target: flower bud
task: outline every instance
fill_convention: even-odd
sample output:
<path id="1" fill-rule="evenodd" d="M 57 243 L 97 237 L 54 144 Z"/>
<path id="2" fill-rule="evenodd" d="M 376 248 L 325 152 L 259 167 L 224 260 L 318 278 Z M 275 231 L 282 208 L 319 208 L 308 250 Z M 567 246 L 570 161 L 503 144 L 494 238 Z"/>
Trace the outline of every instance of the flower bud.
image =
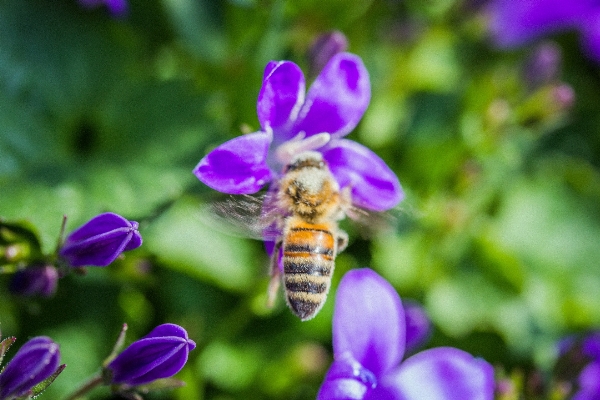
<path id="1" fill-rule="evenodd" d="M 338 53 L 343 52 L 348 48 L 348 41 L 344 34 L 338 31 L 332 31 L 318 36 L 309 49 L 309 54 L 310 70 L 311 74 L 316 75 L 320 73 L 320 72 L 332 57 Z"/>
<path id="2" fill-rule="evenodd" d="M 122 252 L 138 248 L 142 243 L 142 238 L 138 231 L 138 222 L 130 221 L 114 213 L 105 213 L 95 217 L 69 235 L 60 251 L 60 255 L 71 267 L 80 267 L 88 265 L 99 266 L 106 266 L 113 262 Z"/>
<path id="3" fill-rule="evenodd" d="M 560 74 L 562 59 L 561 49 L 554 43 L 548 42 L 540 45 L 532 52 L 526 61 L 523 70 L 523 79 L 531 92 L 545 85 L 558 81 Z"/>
<path id="4" fill-rule="evenodd" d="M 9 288 L 12 293 L 15 294 L 25 296 L 30 296 L 39 295 L 43 297 L 49 297 L 53 296 L 56 290 L 59 277 L 57 269 L 51 265 L 47 265 L 45 266 L 36 266 L 17 271 L 12 277 Z"/>
<path id="5" fill-rule="evenodd" d="M 196 345 L 188 336 L 184 328 L 174 324 L 164 324 L 158 326 L 143 338 L 133 343 L 106 366 L 105 376 L 109 384 L 124 384 L 135 386 L 149 383 L 155 380 L 172 376 L 181 370 L 187 361 L 189 351 L 194 349 Z"/>
<path id="6" fill-rule="evenodd" d="M 0 374 L 0 400 L 6 400 L 26 395 L 33 387 L 51 376 L 59 367 L 60 354 L 58 345 L 48 337 L 44 336 L 40 336 L 32 339 L 27 342 L 22 346 L 8 365 L 4 368 Z"/>
<path id="7" fill-rule="evenodd" d="M 406 329 L 406 351 L 409 352 L 415 350 L 420 346 L 426 342 L 430 335 L 431 331 L 431 326 L 430 321 L 425 310 L 419 303 L 409 300 L 405 300 L 403 303 L 405 313 Z"/>

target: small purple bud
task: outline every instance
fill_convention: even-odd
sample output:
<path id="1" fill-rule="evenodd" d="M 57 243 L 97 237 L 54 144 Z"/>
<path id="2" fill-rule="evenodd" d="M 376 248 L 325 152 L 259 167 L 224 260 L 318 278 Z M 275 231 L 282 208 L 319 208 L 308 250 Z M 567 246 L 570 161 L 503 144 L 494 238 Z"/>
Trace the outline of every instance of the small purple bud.
<path id="1" fill-rule="evenodd" d="M 558 109 L 562 111 L 570 109 L 574 105 L 575 101 L 575 93 L 573 89 L 570 85 L 562 83 L 555 86 L 552 90 L 553 98 Z"/>
<path id="2" fill-rule="evenodd" d="M 406 351 L 409 352 L 413 351 L 426 342 L 430 335 L 431 327 L 430 321 L 425 310 L 421 305 L 414 301 L 404 300 L 403 303 L 405 313 L 406 327 Z"/>
<path id="3" fill-rule="evenodd" d="M 60 256 L 65 259 L 71 267 L 80 267 L 89 265 L 98 266 L 106 266 L 113 262 L 122 252 L 138 248 L 142 243 L 142 238 L 138 231 L 138 222 L 130 221 L 114 213 L 105 213 L 95 217 L 69 235 L 60 251 Z"/>
<path id="4" fill-rule="evenodd" d="M 348 41 L 344 34 L 338 31 L 332 31 L 318 36 L 309 49 L 309 55 L 310 70 L 312 75 L 318 75 L 320 72 L 332 57 L 337 54 L 345 51 L 348 47 Z"/>
<path id="5" fill-rule="evenodd" d="M 17 271 L 12 277 L 9 288 L 12 293 L 24 296 L 32 296 L 39 295 L 43 297 L 49 297 L 53 296 L 56 290 L 59 277 L 57 269 L 51 265 L 44 266 L 36 266 Z"/>
<path id="6" fill-rule="evenodd" d="M 32 339 L 25 343 L 15 355 L 8 365 L 4 368 L 0 374 L 0 399 L 11 399 L 17 397 L 23 396 L 36 385 L 48 378 L 58 369 L 60 356 L 59 346 L 48 337 L 44 336 L 40 336 Z"/>
<path id="7" fill-rule="evenodd" d="M 173 324 L 164 324 L 158 326 L 143 338 L 133 343 L 106 366 L 108 379 L 111 384 L 124 384 L 135 386 L 149 383 L 155 380 L 172 376 L 181 370 L 187 361 L 189 352 L 195 348 L 195 342 L 188 338 L 187 332 L 180 326 Z"/>
<path id="8" fill-rule="evenodd" d="M 530 55 L 526 61 L 523 70 L 523 76 L 529 90 L 533 91 L 547 84 L 557 81 L 560 75 L 562 56 L 560 48 L 555 43 L 547 42 L 538 46 Z"/>

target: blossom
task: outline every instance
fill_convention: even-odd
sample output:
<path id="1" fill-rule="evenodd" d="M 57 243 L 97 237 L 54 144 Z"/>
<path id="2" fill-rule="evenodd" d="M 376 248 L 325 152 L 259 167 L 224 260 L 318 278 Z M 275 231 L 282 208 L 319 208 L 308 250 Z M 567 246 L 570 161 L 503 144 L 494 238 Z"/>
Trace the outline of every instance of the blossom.
<path id="1" fill-rule="evenodd" d="M 173 324 L 162 324 L 153 329 L 150 333 L 143 338 L 134 342 L 109 363 L 106 368 L 109 382 L 113 384 L 126 384 L 134 386 L 148 383 L 161 378 L 171 377 L 181 370 L 187 361 L 189 351 L 193 350 L 196 345 L 194 341 L 188 338 L 187 332 L 180 326 Z"/>
<path id="2" fill-rule="evenodd" d="M 9 363 L 0 373 L 0 400 L 6 400 L 24 396 L 36 385 L 48 378 L 59 369 L 59 361 L 60 357 L 59 346 L 48 337 L 44 336 L 40 336 L 32 339 L 27 342 L 22 346 Z"/>
<path id="3" fill-rule="evenodd" d="M 12 277 L 9 288 L 11 292 L 19 295 L 28 296 L 39 295 L 45 297 L 51 297 L 55 293 L 59 276 L 57 269 L 51 265 L 47 265 L 43 266 L 37 266 L 31 267 L 17 271 Z"/>
<path id="4" fill-rule="evenodd" d="M 318 400 L 357 400 L 361 399 L 396 400 L 492 400 L 494 391 L 493 368 L 486 362 L 458 349 L 443 347 L 426 350 L 403 360 L 406 341 L 406 331 L 404 310 L 399 296 L 390 284 L 369 268 L 349 271 L 343 278 L 337 290 L 333 321 L 333 343 L 334 361 L 327 374 L 318 394 Z"/>
<path id="5" fill-rule="evenodd" d="M 71 233 L 67 238 L 60 251 L 60 256 L 66 260 L 70 266 L 75 267 L 90 265 L 99 266 L 106 266 L 113 262 L 122 252 L 138 248 L 142 243 L 142 238 L 138 231 L 138 222 L 130 221 L 114 213 L 104 213 L 95 217 Z"/>
<path id="6" fill-rule="evenodd" d="M 116 17 L 124 16 L 128 11 L 128 4 L 127 0 L 79 0 L 79 2 L 83 7 L 90 8 L 95 8 L 104 4 L 105 4 L 111 14 Z"/>
<path id="7" fill-rule="evenodd" d="M 416 349 L 427 341 L 431 332 L 431 324 L 426 312 L 420 304 L 414 301 L 406 301 L 405 299 L 403 306 L 405 316 L 406 336 L 406 353 Z"/>
<path id="8" fill-rule="evenodd" d="M 563 339 L 559 344 L 559 349 L 561 356 L 558 365 L 558 372 L 564 374 L 563 379 L 569 380 L 573 377 L 577 378 L 577 388 L 571 400 L 600 400 L 600 330 L 589 334 L 582 338 L 573 336 Z M 578 374 L 574 376 L 573 373 Z"/>
<path id="9" fill-rule="evenodd" d="M 257 103 L 258 118 L 261 126 L 260 131 L 235 138 L 219 146 L 205 156 L 193 170 L 198 179 L 213 189 L 230 194 L 254 194 L 265 185 L 278 179 L 284 166 L 296 155 L 309 149 L 320 152 L 341 188 L 350 188 L 353 205 L 376 211 L 383 211 L 394 207 L 404 196 L 398 179 L 381 158 L 367 148 L 353 141 L 342 138 L 354 130 L 370 102 L 370 85 L 368 73 L 361 59 L 353 54 L 342 52 L 334 55 L 325 66 L 305 94 L 305 77 L 297 65 L 289 61 L 272 61 L 267 64 Z"/>
<path id="10" fill-rule="evenodd" d="M 583 46 L 588 54 L 597 61 L 600 61 L 600 3 L 596 0 L 576 0 L 572 1 L 552 0 L 524 0 L 520 1 L 504 0 L 491 0 L 488 4 L 487 11 L 490 17 L 490 30 L 494 43 L 500 47 L 507 48 L 519 46 L 549 34 L 567 30 L 576 30 L 581 34 Z"/>

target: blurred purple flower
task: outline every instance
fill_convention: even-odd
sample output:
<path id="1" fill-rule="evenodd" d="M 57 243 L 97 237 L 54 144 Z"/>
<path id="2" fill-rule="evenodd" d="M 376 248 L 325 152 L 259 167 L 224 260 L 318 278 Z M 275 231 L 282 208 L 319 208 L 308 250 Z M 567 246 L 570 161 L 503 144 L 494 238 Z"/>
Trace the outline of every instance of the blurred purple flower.
<path id="1" fill-rule="evenodd" d="M 572 400 L 600 400 L 600 331 L 593 332 L 582 338 L 571 336 L 560 341 L 558 346 L 561 358 L 558 363 L 562 363 L 562 369 L 565 371 L 579 374 L 576 376 L 577 384 L 577 392 L 573 395 Z"/>
<path id="2" fill-rule="evenodd" d="M 392 286 L 380 276 L 370 269 L 351 270 L 343 277 L 337 290 L 333 321 L 333 341 L 334 361 L 327 374 L 318 394 L 318 400 L 492 400 L 494 392 L 493 367 L 486 362 L 458 349 L 448 347 L 425 350 L 403 361 L 406 341 L 406 331 L 404 311 L 400 298 Z"/>
<path id="3" fill-rule="evenodd" d="M 431 324 L 428 316 L 424 308 L 418 303 L 414 301 L 409 301 L 405 300 L 403 303 L 403 307 L 405 316 L 406 332 L 406 352 L 409 353 L 415 350 L 426 342 L 430 335 L 431 331 Z"/>
<path id="4" fill-rule="evenodd" d="M 10 291 L 15 294 L 25 296 L 30 296 L 39 295 L 45 297 L 49 297 L 53 296 L 56 290 L 59 277 L 57 269 L 51 265 L 47 265 L 43 266 L 38 266 L 30 267 L 17 271 L 12 277 L 9 288 Z"/>
<path id="5" fill-rule="evenodd" d="M 181 327 L 174 324 L 164 324 L 158 326 L 143 338 L 133 343 L 122 352 L 106 367 L 109 372 L 109 379 L 111 384 L 127 384 L 133 386 L 149 383 L 155 380 L 172 376 L 181 370 L 187 361 L 189 352 L 195 348 L 195 342 L 188 338 L 187 332 Z"/>
<path id="6" fill-rule="evenodd" d="M 309 50 L 309 55 L 310 70 L 311 74 L 315 75 L 319 73 L 334 55 L 343 52 L 345 52 L 348 47 L 348 40 L 342 32 L 336 31 L 331 31 L 318 36 L 312 44 Z"/>
<path id="7" fill-rule="evenodd" d="M 70 266 L 77 267 L 89 265 L 100 266 L 106 266 L 113 262 L 122 252 L 138 248 L 142 243 L 142 238 L 138 231 L 138 222 L 130 221 L 114 213 L 104 213 L 95 217 L 69 235 L 60 251 L 60 256 L 66 260 Z"/>
<path id="8" fill-rule="evenodd" d="M 370 101 L 370 85 L 368 73 L 361 59 L 353 54 L 342 52 L 334 55 L 319 74 L 305 95 L 305 77 L 297 65 L 289 61 L 272 61 L 267 64 L 257 103 L 257 111 L 262 130 L 233 139 L 219 146 L 205 156 L 193 170 L 198 179 L 213 189 L 230 194 L 249 194 L 258 192 L 265 184 L 278 179 L 283 168 L 293 156 L 307 150 L 315 150 L 320 152 L 340 186 L 350 188 L 353 204 L 375 211 L 383 211 L 393 207 L 403 199 L 403 193 L 398 179 L 381 158 L 367 148 L 353 141 L 342 138 L 354 129 L 362 117 Z"/>
<path id="9" fill-rule="evenodd" d="M 116 17 L 121 17 L 126 15 L 128 11 L 128 4 L 127 0 L 78 0 L 81 6 L 91 9 L 98 7 L 104 4 L 108 9 L 111 14 Z"/>
<path id="10" fill-rule="evenodd" d="M 532 41 L 548 34 L 566 30 L 577 30 L 582 36 L 583 45 L 589 55 L 597 61 L 600 61 L 600 2 L 596 0 L 575 0 L 571 1 L 555 0 L 522 0 L 518 1 L 506 0 L 490 0 L 487 6 L 487 11 L 490 17 L 490 31 L 495 44 L 504 48 L 516 47 Z"/>
<path id="11" fill-rule="evenodd" d="M 59 367 L 60 354 L 58 345 L 48 337 L 42 336 L 31 339 L 22 346 L 9 363 L 0 373 L 0 400 L 5 400 L 25 396 L 33 387 L 51 376 Z"/>

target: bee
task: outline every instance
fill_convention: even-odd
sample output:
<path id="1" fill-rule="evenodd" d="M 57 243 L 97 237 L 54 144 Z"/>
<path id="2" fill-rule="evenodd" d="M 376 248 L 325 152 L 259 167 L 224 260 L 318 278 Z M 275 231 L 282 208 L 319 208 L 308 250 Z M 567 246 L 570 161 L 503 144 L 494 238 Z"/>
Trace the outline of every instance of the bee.
<path id="1" fill-rule="evenodd" d="M 342 191 L 322 157 L 321 153 L 313 151 L 304 151 L 293 158 L 285 168 L 274 200 L 277 209 L 281 210 L 285 216 L 280 222 L 281 235 L 276 241 L 271 263 L 271 273 L 272 277 L 269 293 L 271 303 L 281 281 L 283 285 L 287 304 L 293 313 L 303 321 L 313 318 L 323 306 L 330 288 L 337 254 L 346 248 L 349 235 L 338 227 L 338 222 L 345 217 L 347 208 L 350 204 L 348 192 Z M 280 268 L 280 252 L 283 269 Z"/>

